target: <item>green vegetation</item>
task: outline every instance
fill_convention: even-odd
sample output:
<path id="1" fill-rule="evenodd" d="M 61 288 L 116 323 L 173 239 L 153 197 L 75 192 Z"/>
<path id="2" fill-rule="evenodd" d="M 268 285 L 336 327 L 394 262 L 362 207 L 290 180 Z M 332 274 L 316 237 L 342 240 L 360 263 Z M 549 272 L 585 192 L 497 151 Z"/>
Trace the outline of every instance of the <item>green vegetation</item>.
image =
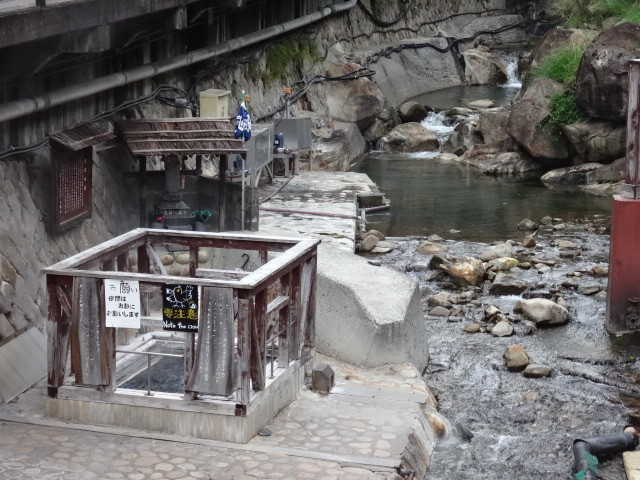
<path id="1" fill-rule="evenodd" d="M 307 35 L 300 35 L 274 44 L 269 47 L 266 52 L 265 65 L 263 69 L 258 68 L 257 61 L 250 65 L 248 75 L 254 80 L 261 79 L 266 86 L 275 80 L 284 78 L 287 74 L 294 71 L 301 75 L 305 63 L 311 63 L 319 60 L 321 56 L 317 46 L 313 39 Z"/>
<path id="2" fill-rule="evenodd" d="M 640 23 L 640 0 L 556 0 L 554 7 L 554 11 L 565 18 L 566 25 L 570 27 L 585 27 L 599 29 L 606 18 L 614 17 L 624 21 Z"/>
<path id="3" fill-rule="evenodd" d="M 547 117 L 544 122 L 545 125 L 549 125 L 556 128 L 561 126 L 579 122 L 585 118 L 584 115 L 577 105 L 575 99 L 575 89 L 571 89 L 563 93 L 556 93 L 551 97 L 550 113 Z"/>
<path id="4" fill-rule="evenodd" d="M 538 67 L 532 73 L 535 78 L 550 78 L 568 87 L 573 86 L 579 65 L 585 49 L 586 45 L 580 46 L 570 46 L 558 49 L 553 51 L 543 58 Z"/>

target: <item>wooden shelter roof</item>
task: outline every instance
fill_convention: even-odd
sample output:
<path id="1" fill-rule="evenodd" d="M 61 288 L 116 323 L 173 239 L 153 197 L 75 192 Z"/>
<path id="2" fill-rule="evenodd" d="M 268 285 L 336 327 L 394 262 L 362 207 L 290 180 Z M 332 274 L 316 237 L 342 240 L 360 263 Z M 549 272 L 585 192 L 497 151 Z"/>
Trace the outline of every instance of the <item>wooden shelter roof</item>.
<path id="1" fill-rule="evenodd" d="M 49 137 L 70 149 L 76 151 L 115 138 L 112 125 L 109 121 L 104 120 L 81 124 L 65 130 L 52 133 Z"/>
<path id="2" fill-rule="evenodd" d="M 189 118 L 185 119 L 145 119 L 121 121 L 117 123 L 117 130 L 119 135 L 123 139 L 134 156 L 157 156 L 207 154 L 241 154 L 246 153 L 242 139 L 236 139 L 232 123 L 227 118 Z"/>

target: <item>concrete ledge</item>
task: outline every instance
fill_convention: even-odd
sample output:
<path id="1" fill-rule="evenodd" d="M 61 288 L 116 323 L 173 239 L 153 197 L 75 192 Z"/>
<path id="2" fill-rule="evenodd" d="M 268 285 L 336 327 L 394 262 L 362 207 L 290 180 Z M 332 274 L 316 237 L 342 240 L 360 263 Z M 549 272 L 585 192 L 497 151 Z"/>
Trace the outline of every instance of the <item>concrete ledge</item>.
<path id="1" fill-rule="evenodd" d="M 421 306 L 418 284 L 407 276 L 388 268 L 372 266 L 362 257 L 322 244 L 318 250 L 318 279 L 317 296 L 316 347 L 318 352 L 334 357 L 356 366 L 373 367 L 399 363 L 412 363 L 420 371 L 427 365 L 429 356 L 424 317 Z"/>
<path id="2" fill-rule="evenodd" d="M 61 388 L 59 398 L 47 399 L 47 416 L 79 424 L 101 425 L 130 428 L 159 433 L 238 443 L 246 443 L 274 418 L 277 414 L 294 400 L 304 383 L 305 363 L 297 361 L 269 385 L 265 391 L 254 394 L 246 416 L 234 416 L 235 403 L 203 400 L 188 401 L 180 400 L 177 396 L 161 395 L 157 398 L 125 393 L 105 393 L 86 388 L 72 387 Z"/>

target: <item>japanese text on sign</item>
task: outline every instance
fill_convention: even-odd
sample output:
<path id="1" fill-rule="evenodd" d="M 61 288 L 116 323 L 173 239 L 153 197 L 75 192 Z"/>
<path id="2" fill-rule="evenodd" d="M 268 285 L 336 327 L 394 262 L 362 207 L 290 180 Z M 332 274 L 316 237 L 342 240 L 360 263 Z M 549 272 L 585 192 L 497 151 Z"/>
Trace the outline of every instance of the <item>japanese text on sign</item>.
<path id="1" fill-rule="evenodd" d="M 189 332 L 196 333 L 198 330 L 198 286 L 192 285 L 181 284 L 179 285 L 163 285 L 163 330 Z"/>
<path id="2" fill-rule="evenodd" d="M 140 329 L 140 294 L 138 281 L 125 281 L 105 279 L 104 283 L 106 327 L 126 328 Z"/>

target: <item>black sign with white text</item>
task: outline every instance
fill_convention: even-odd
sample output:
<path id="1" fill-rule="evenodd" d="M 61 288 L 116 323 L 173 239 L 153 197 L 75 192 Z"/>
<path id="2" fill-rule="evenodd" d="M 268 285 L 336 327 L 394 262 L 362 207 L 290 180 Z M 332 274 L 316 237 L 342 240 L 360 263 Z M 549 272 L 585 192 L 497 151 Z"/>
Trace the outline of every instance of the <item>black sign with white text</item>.
<path id="1" fill-rule="evenodd" d="M 181 284 L 177 285 L 168 285 L 164 284 L 162 288 L 163 294 L 163 330 L 197 333 L 198 329 L 198 286 L 194 285 Z"/>

